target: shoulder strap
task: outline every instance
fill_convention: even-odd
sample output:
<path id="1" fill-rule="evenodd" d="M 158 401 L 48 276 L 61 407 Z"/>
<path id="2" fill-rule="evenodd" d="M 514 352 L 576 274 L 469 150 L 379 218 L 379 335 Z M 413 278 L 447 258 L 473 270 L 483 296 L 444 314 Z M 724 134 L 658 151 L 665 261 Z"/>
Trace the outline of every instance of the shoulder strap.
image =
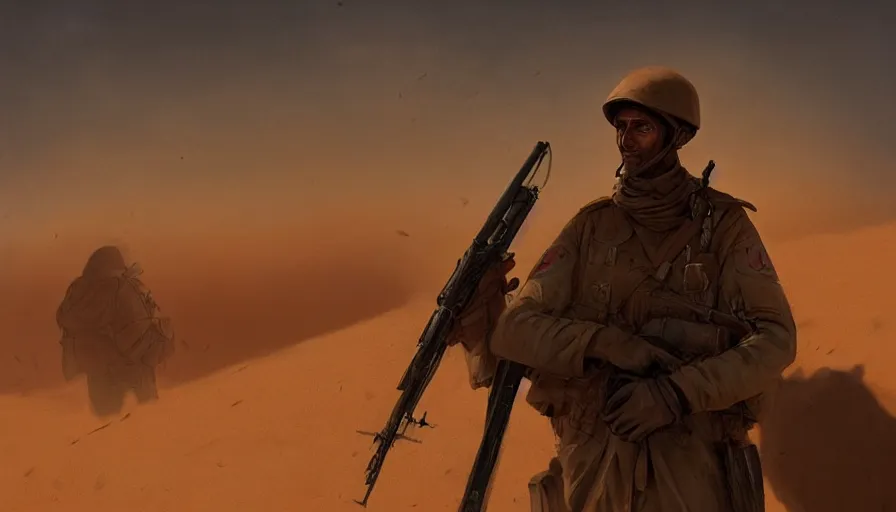
<path id="1" fill-rule="evenodd" d="M 739 206 L 757 213 L 758 209 L 751 203 L 745 200 L 740 199 L 733 196 L 710 187 L 706 187 L 706 199 L 714 205 L 720 207 L 724 207 Z"/>
<path id="2" fill-rule="evenodd" d="M 708 202 L 698 200 L 695 204 L 692 217 L 684 222 L 677 231 L 667 237 L 657 253 L 657 259 L 654 263 L 656 270 L 655 276 L 658 280 L 663 281 L 671 268 L 672 262 L 706 226 L 706 221 L 712 210 Z"/>

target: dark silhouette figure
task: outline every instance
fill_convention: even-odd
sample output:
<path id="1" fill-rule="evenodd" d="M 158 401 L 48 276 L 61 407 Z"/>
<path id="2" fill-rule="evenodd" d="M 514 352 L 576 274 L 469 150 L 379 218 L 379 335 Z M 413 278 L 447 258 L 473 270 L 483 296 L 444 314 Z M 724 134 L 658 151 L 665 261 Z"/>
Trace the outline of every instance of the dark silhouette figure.
<path id="1" fill-rule="evenodd" d="M 896 511 L 896 421 L 881 405 L 863 381 L 864 370 L 861 365 L 849 371 L 822 369 L 808 378 L 799 375 L 786 379 L 761 425 L 761 455 L 766 478 L 778 499 L 792 512 Z"/>
<path id="2" fill-rule="evenodd" d="M 139 402 L 144 403 L 158 398 L 155 369 L 173 350 L 172 336 L 167 320 L 156 317 L 157 307 L 150 293 L 137 278 L 140 272 L 136 266 L 127 266 L 119 248 L 106 246 L 98 249 L 91 255 L 81 275 L 73 281 L 57 311 L 57 324 L 62 331 L 61 345 L 64 377 L 69 380 L 80 374 L 86 374 L 88 393 L 94 412 L 101 416 L 120 412 L 126 392 L 133 390 Z"/>

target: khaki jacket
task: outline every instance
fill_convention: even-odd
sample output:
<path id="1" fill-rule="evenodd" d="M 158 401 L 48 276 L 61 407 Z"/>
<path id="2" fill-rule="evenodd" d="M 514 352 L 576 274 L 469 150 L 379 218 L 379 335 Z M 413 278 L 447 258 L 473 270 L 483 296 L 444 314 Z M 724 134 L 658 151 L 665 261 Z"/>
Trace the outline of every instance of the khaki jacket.
<path id="1" fill-rule="evenodd" d="M 796 331 L 789 304 L 759 235 L 744 209 L 750 205 L 707 187 L 693 204 L 692 217 L 678 232 L 657 239 L 633 223 L 608 197 L 585 206 L 565 227 L 500 318 L 488 346 L 494 355 L 531 367 L 529 403 L 550 418 L 559 443 L 565 497 L 571 512 L 618 511 L 711 512 L 727 510 L 724 471 L 719 467 L 718 443 L 725 439 L 743 439 L 757 417 L 763 396 L 775 388 L 783 370 L 795 359 Z M 669 375 L 688 400 L 691 412 L 683 421 L 654 433 L 639 444 L 625 443 L 611 433 L 600 417 L 606 382 L 616 369 L 600 361 L 585 358 L 590 344 L 612 344 L 646 332 L 659 332 L 686 363 Z M 711 311 L 742 320 L 752 331 L 739 339 L 675 332 L 674 320 L 720 332 Z"/>

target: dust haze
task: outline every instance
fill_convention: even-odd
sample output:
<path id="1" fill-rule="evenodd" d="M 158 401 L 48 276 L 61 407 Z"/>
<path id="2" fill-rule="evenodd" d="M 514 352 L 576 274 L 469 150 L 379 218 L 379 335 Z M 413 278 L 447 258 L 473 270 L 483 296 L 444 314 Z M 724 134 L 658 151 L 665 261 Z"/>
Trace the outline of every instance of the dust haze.
<path id="1" fill-rule="evenodd" d="M 539 30 L 520 32 L 524 15 L 471 6 L 451 11 L 463 28 L 453 32 L 423 12 L 387 3 L 375 24 L 376 6 L 315 4 L 267 25 L 273 6 L 252 16 L 237 9 L 212 15 L 186 7 L 168 40 L 138 41 L 150 28 L 123 29 L 133 19 L 98 1 L 83 12 L 69 9 L 27 18 L 40 32 L 30 65 L 5 52 L 2 62 L 22 71 L 1 88 L 11 124 L 4 128 L 0 198 L 0 326 L 0 490 L 9 511 L 79 510 L 357 510 L 370 440 L 355 431 L 380 429 L 397 395 L 394 390 L 439 290 L 507 182 L 539 139 L 552 142 L 551 179 L 514 248 L 520 269 L 527 269 L 580 206 L 609 192 L 618 158 L 599 103 L 627 69 L 648 64 L 671 65 L 693 80 L 702 97 L 703 129 L 681 156 L 694 175 L 715 160 L 714 186 L 751 202 L 800 324 L 798 358 L 779 401 L 759 432 L 768 481 L 769 510 L 881 510 L 896 499 L 885 485 L 896 437 L 896 397 L 892 257 L 896 244 L 892 137 L 881 136 L 890 104 L 850 124 L 838 92 L 860 87 L 846 71 L 835 81 L 794 52 L 768 47 L 782 31 L 751 40 L 745 28 L 709 23 L 706 12 L 693 6 L 674 30 L 655 20 L 642 23 L 661 34 L 631 41 L 632 23 L 611 25 L 617 6 L 604 15 L 571 5 L 541 14 Z M 177 352 L 160 373 L 161 399 L 148 407 L 129 404 L 124 415 L 97 419 L 89 413 L 83 381 L 63 383 L 54 311 L 91 251 L 104 244 L 119 244 L 145 271 L 143 278 L 176 331 Z M 486 394 L 468 390 L 461 355 L 452 349 L 422 405 L 438 428 L 415 433 L 423 444 L 397 443 L 385 467 L 369 510 L 455 510 L 481 433 Z M 552 448 L 550 427 L 522 404 L 514 412 L 489 510 L 527 510 L 526 481 L 547 464 Z M 882 32 L 864 28 L 864 48 L 827 53 L 829 67 L 860 67 L 849 51 L 874 54 Z M 202 19 L 232 37 L 227 44 L 189 28 Z M 863 87 L 872 92 L 894 82 L 878 70 Z M 150 13 L 157 26 L 168 26 L 165 15 Z M 842 459 L 855 469 L 830 469 Z M 882 477 L 857 479 L 860 469 Z"/>

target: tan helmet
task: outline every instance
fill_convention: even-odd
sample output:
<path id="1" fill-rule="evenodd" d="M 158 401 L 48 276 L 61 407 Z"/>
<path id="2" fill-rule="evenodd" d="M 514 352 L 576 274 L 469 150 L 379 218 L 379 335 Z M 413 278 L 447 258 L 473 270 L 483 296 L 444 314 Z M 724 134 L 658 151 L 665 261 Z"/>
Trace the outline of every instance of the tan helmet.
<path id="1" fill-rule="evenodd" d="M 684 122 L 691 125 L 695 131 L 700 128 L 700 114 L 698 93 L 692 83 L 676 71 L 666 67 L 652 66 L 635 70 L 626 76 L 612 91 L 603 105 L 603 111 L 608 121 L 613 124 L 616 108 L 622 103 L 633 103 Z"/>

